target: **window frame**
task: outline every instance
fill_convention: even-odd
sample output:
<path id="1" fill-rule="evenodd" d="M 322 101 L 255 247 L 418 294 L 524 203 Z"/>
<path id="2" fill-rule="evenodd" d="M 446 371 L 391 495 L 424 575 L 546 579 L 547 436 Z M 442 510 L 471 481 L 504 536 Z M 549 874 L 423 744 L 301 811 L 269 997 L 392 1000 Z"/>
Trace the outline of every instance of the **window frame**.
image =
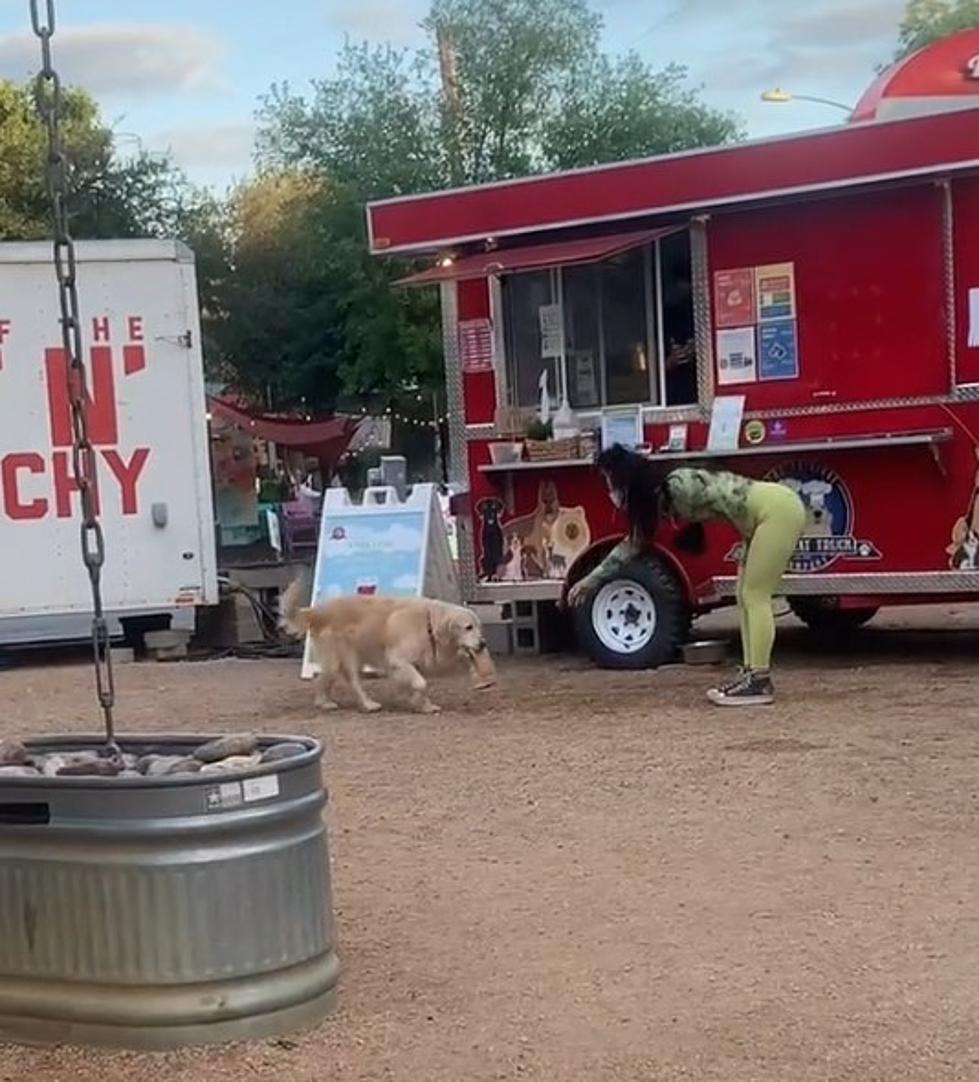
<path id="1" fill-rule="evenodd" d="M 670 404 L 664 401 L 667 385 L 664 318 L 662 237 L 656 237 L 641 246 L 645 305 L 646 348 L 649 356 L 655 358 L 655 364 L 649 364 L 648 397 L 642 402 L 607 403 L 608 381 L 605 347 L 605 313 L 601 287 L 596 288 L 598 351 L 601 405 L 572 408 L 580 418 L 600 418 L 608 411 L 638 409 L 643 412 L 672 412 L 698 409 L 699 399 L 689 403 Z M 497 353 L 497 407 L 530 409 L 516 402 L 516 359 L 511 356 L 512 335 L 508 320 L 508 309 L 503 292 L 503 276 L 497 275 L 489 279 L 490 305 L 494 318 Z M 567 324 L 563 265 L 538 269 L 550 275 L 550 304 L 559 304 L 563 329 Z M 562 351 L 554 367 L 559 383 L 554 389 L 555 396 L 563 400 L 568 384 L 568 357 L 566 343 L 562 333 Z M 677 229 L 686 234 L 693 264 L 693 239 L 690 228 Z M 521 271 L 504 277 L 517 278 Z"/>

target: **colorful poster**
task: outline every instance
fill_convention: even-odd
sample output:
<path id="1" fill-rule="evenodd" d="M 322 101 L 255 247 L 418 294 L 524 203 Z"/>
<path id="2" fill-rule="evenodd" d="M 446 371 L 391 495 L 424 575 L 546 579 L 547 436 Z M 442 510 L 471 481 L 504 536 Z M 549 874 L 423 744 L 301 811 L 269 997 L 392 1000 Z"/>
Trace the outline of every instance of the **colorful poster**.
<path id="1" fill-rule="evenodd" d="M 794 262 L 762 266 L 755 268 L 758 319 L 762 322 L 795 318 L 796 314 Z"/>
<path id="2" fill-rule="evenodd" d="M 756 382 L 757 375 L 755 332 L 753 326 L 717 331 L 717 350 L 718 384 L 724 386 Z"/>
<path id="3" fill-rule="evenodd" d="M 459 346 L 463 372 L 471 372 L 492 370 L 494 363 L 494 346 L 492 322 L 486 318 L 461 321 L 459 325 Z"/>
<path id="4" fill-rule="evenodd" d="M 796 321 L 791 319 L 761 324 L 758 329 L 758 371 L 760 380 L 789 380 L 799 378 L 799 364 Z"/>
<path id="5" fill-rule="evenodd" d="M 741 268 L 714 272 L 714 283 L 715 327 L 720 328 L 742 327 L 756 321 L 754 272 L 752 268 Z"/>

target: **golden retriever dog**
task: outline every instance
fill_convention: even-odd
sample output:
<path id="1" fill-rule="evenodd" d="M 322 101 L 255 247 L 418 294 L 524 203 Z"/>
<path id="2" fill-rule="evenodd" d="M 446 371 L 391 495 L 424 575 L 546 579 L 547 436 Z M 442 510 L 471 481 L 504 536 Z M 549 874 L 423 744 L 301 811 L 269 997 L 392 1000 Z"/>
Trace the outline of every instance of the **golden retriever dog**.
<path id="1" fill-rule="evenodd" d="M 283 626 L 297 637 L 309 633 L 314 655 L 321 670 L 316 703 L 322 709 L 335 709 L 334 691 L 341 680 L 346 682 L 363 712 L 376 712 L 383 707 L 367 695 L 360 678 L 365 666 L 391 678 L 418 713 L 437 713 L 441 709 L 428 698 L 428 684 L 423 673 L 436 673 L 464 663 L 469 667 L 475 689 L 492 687 L 496 679 L 495 668 L 476 614 L 460 606 L 422 598 L 400 598 L 360 595 L 340 597 L 313 607 L 303 607 L 302 598 L 309 593 L 302 580 L 295 581 L 283 596 L 281 610 Z"/>

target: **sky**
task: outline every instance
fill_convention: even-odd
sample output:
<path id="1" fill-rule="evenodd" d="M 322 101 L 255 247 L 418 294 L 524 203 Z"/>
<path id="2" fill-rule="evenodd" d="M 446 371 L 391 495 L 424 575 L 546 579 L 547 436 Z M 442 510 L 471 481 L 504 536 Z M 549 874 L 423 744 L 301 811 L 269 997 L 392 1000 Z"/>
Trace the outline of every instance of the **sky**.
<path id="1" fill-rule="evenodd" d="M 120 147 L 170 153 L 195 181 L 221 190 L 249 174 L 255 111 L 260 97 L 274 82 L 288 82 L 296 91 L 332 71 L 337 50 L 346 36 L 409 47 L 423 43 L 419 24 L 429 0 L 128 0 L 58 0 L 54 58 L 66 81 L 86 87 L 99 101 L 105 119 L 116 131 Z M 605 19 L 605 45 L 611 53 L 633 49 L 653 65 L 683 64 L 710 104 L 740 114 L 753 138 L 837 124 L 845 113 L 822 104 L 763 104 L 760 92 L 775 86 L 852 105 L 873 78 L 875 66 L 892 56 L 904 0 L 694 0 L 592 0 Z M 22 81 L 38 69 L 38 44 L 30 31 L 29 0 L 0 0 L 0 76 Z"/>

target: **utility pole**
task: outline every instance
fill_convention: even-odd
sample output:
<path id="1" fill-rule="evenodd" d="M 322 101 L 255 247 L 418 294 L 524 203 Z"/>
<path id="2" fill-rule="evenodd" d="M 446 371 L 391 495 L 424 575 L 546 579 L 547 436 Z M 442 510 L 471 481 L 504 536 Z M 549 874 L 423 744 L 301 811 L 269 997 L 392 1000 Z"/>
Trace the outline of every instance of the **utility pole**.
<path id="1" fill-rule="evenodd" d="M 464 128 L 464 117 L 458 77 L 458 58 L 452 29 L 445 21 L 439 21 L 435 28 L 438 51 L 443 103 L 443 110 L 452 184 L 460 187 L 465 180 L 462 156 L 462 136 Z"/>

